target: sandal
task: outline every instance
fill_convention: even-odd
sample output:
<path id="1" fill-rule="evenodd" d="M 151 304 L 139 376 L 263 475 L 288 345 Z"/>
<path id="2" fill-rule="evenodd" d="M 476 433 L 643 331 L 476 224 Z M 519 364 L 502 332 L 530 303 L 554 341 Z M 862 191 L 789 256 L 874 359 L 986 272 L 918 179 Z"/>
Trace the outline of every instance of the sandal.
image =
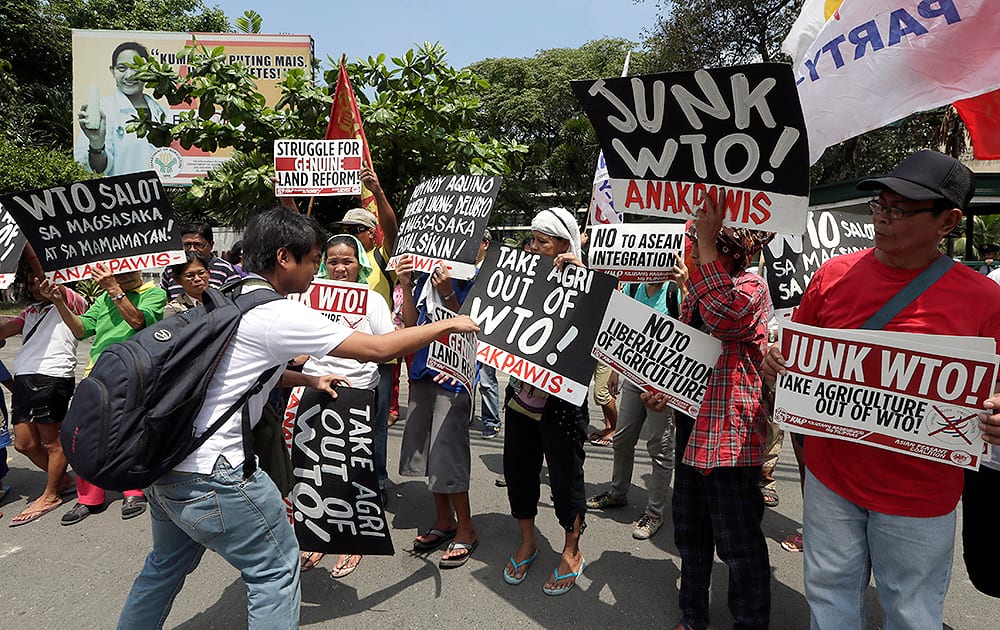
<path id="1" fill-rule="evenodd" d="M 609 435 L 596 439 L 591 439 L 589 444 L 596 446 L 609 447 L 613 447 L 613 435 Z"/>
<path id="2" fill-rule="evenodd" d="M 431 528 L 421 536 L 426 537 L 434 536 L 434 540 L 424 540 L 414 539 L 413 544 L 413 551 L 419 552 L 432 551 L 437 549 L 442 544 L 453 539 L 456 535 L 457 529 L 448 531 L 443 531 L 435 528 Z"/>
<path id="3" fill-rule="evenodd" d="M 27 524 L 36 520 L 42 516 L 62 506 L 63 502 L 60 500 L 59 502 L 50 506 L 45 508 L 32 510 L 34 503 L 30 505 L 12 519 L 8 527 L 15 527 Z"/>
<path id="4" fill-rule="evenodd" d="M 362 560 L 363 556 L 359 554 L 351 554 L 349 555 L 341 555 L 338 559 L 337 563 L 334 568 L 330 571 L 330 576 L 335 579 L 339 579 L 345 577 L 354 571 L 358 566 Z M 352 559 L 355 559 L 352 563 Z"/>
<path id="5" fill-rule="evenodd" d="M 769 508 L 773 508 L 779 505 L 779 498 L 775 489 L 771 487 L 761 487 L 761 491 L 763 498 L 764 505 Z"/>
<path id="6" fill-rule="evenodd" d="M 528 570 L 539 554 L 537 548 L 532 555 L 526 559 L 520 562 L 515 561 L 514 555 L 510 555 L 509 562 L 514 570 L 513 574 L 509 573 L 505 565 L 502 575 L 506 583 L 513 585 L 519 585 L 526 579 Z M 518 578 L 517 574 L 522 567 L 525 567 L 524 573 Z"/>
<path id="7" fill-rule="evenodd" d="M 316 567 L 326 554 L 319 552 L 312 552 L 304 551 L 300 553 L 300 571 L 307 571 Z"/>
<path id="8" fill-rule="evenodd" d="M 448 546 L 446 552 L 459 551 L 464 551 L 463 555 L 448 557 L 449 558 L 442 557 L 439 561 L 438 566 L 442 569 L 456 568 L 464 565 L 468 560 L 477 548 L 479 544 L 478 540 L 471 543 L 451 542 Z"/>
<path id="9" fill-rule="evenodd" d="M 546 585 L 543 586 L 543 591 L 546 595 L 553 596 L 558 596 L 566 593 L 575 588 L 576 580 L 584 571 L 586 564 L 585 558 L 581 563 L 580 570 L 561 575 L 558 572 L 558 567 L 553 570 L 553 588 Z M 574 580 L 568 585 L 560 588 L 554 587 L 555 583 L 571 578 Z"/>
<path id="10" fill-rule="evenodd" d="M 790 535 L 783 540 L 779 545 L 785 550 L 791 552 L 803 552 L 804 546 L 802 533 L 798 533 L 793 535 Z"/>

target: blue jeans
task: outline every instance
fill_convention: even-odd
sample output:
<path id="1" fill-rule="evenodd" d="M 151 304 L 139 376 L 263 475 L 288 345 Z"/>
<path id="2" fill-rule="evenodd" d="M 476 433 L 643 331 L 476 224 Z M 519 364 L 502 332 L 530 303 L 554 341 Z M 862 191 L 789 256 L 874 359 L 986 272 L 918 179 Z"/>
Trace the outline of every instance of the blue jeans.
<path id="1" fill-rule="evenodd" d="M 486 364 L 479 363 L 479 388 L 481 399 L 482 421 L 484 426 L 494 426 L 499 427 L 501 423 L 499 412 L 499 402 L 498 383 L 495 368 Z"/>
<path id="2" fill-rule="evenodd" d="M 811 614 L 811 627 L 816 630 L 866 627 L 864 592 L 873 573 L 885 615 L 885 630 L 942 628 L 943 623 L 943 604 L 950 580 L 955 538 L 956 518 L 955 510 L 941 517 L 921 518 L 891 515 L 870 511 L 848 501 L 825 486 L 807 470 L 804 494 L 804 583 Z M 876 473 L 872 478 L 874 483 L 878 482 Z"/>
<path id="3" fill-rule="evenodd" d="M 220 455 L 212 474 L 170 472 L 150 487 L 146 494 L 151 512 L 153 547 L 131 589 L 118 622 L 118 629 L 161 629 L 188 574 L 196 568 L 206 548 L 214 551 L 239 570 L 248 590 L 248 624 L 250 628 L 273 629 L 298 627 L 300 601 L 298 544 L 279 492 L 268 476 L 259 468 L 247 482 L 242 479 L 242 466 L 233 467 Z"/>

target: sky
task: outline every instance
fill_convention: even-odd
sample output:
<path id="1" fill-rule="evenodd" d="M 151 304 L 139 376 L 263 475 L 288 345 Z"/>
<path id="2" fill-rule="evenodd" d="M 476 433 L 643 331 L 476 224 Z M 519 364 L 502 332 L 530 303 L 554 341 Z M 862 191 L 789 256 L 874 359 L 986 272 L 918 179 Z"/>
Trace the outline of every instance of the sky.
<path id="1" fill-rule="evenodd" d="M 608 37 L 622 37 L 639 43 L 643 31 L 655 23 L 656 1 L 646 0 L 636 3 L 631 0 L 500 0 L 496 2 L 473 0 L 372 0 L 357 2 L 330 0 L 274 0 L 251 2 L 243 0 L 204 0 L 205 6 L 222 8 L 231 22 L 249 8 L 257 11 L 263 18 L 262 33 L 310 34 L 314 39 L 317 58 L 327 67 L 327 56 L 337 58 L 345 52 L 350 60 L 383 52 L 389 57 L 396 56 L 425 41 L 440 42 L 448 52 L 447 60 L 453 67 L 460 68 L 489 57 L 530 57 L 542 49 L 580 46 L 588 41 Z"/>

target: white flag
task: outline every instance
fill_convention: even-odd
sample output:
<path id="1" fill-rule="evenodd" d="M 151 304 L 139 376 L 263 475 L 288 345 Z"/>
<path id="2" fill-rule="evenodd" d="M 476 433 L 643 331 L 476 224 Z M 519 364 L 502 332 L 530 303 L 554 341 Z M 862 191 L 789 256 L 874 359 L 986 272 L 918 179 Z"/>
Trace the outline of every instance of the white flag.
<path id="1" fill-rule="evenodd" d="M 809 138 L 810 162 L 815 163 L 827 147 L 910 115 L 997 89 L 1000 85 L 1000 11 L 995 0 L 844 0 L 833 19 L 829 19 L 794 67 Z"/>

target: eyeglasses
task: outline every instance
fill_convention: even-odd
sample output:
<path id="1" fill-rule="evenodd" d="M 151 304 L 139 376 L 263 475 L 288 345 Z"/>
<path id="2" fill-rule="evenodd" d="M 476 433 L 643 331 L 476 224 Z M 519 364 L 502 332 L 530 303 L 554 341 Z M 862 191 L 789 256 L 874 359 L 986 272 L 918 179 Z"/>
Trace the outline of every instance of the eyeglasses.
<path id="1" fill-rule="evenodd" d="M 191 272 L 187 272 L 182 275 L 185 280 L 192 281 L 196 279 L 204 278 L 209 275 L 209 271 L 205 269 L 200 270 Z"/>
<path id="2" fill-rule="evenodd" d="M 181 243 L 185 250 L 192 249 L 203 250 L 209 247 L 209 243 L 202 241 L 186 241 Z"/>
<path id="3" fill-rule="evenodd" d="M 363 225 L 343 225 L 338 227 L 338 233 L 343 234 L 358 235 L 371 229 L 373 229 Z"/>
<path id="4" fill-rule="evenodd" d="M 867 202 L 872 212 L 873 216 L 880 214 L 893 220 L 898 220 L 910 217 L 919 213 L 930 212 L 934 210 L 934 206 L 912 210 L 905 210 L 895 206 L 889 206 L 880 202 L 876 198 Z"/>

